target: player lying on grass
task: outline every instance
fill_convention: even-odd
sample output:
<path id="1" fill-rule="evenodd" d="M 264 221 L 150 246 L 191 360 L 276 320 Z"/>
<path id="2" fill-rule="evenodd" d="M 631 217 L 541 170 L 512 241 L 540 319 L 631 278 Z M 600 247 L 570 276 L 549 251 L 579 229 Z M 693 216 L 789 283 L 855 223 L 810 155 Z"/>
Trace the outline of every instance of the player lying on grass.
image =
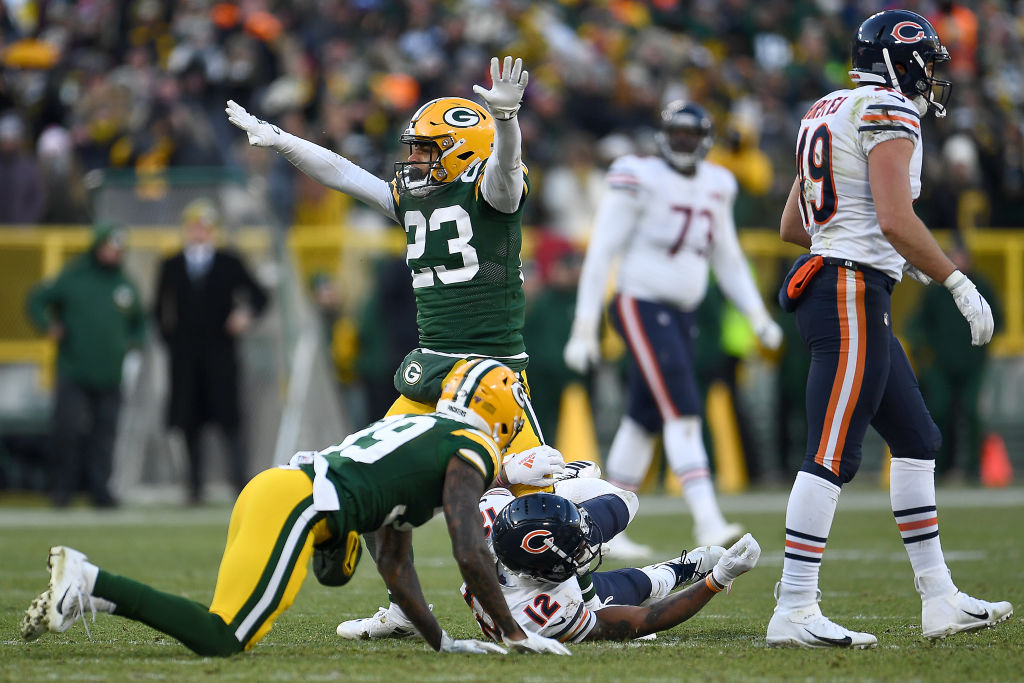
<path id="1" fill-rule="evenodd" d="M 490 489 L 481 499 L 479 507 L 486 532 L 496 554 L 498 579 L 511 613 L 523 629 L 566 642 L 603 639 L 626 640 L 672 628 L 699 611 L 712 596 L 755 565 L 761 549 L 749 534 L 728 550 L 713 545 L 686 552 L 676 559 L 643 567 L 591 573 L 591 564 L 600 557 L 601 540 L 621 532 L 636 513 L 636 496 L 599 479 L 572 478 L 554 483 L 556 494 L 536 493 L 517 498 L 503 488 Z M 396 606 L 381 609 L 375 620 L 365 619 L 342 623 L 337 631 L 344 637 L 405 637 L 417 635 L 413 626 Z M 487 614 L 469 586 L 464 584 L 461 591 L 485 634 L 500 642 L 502 630 Z M 592 580 L 590 596 L 580 586 L 579 577 L 587 573 Z M 669 598 L 672 590 L 701 582 Z"/>
<path id="2" fill-rule="evenodd" d="M 459 572 L 505 635 L 503 642 L 514 650 L 570 654 L 561 643 L 519 628 L 503 599 L 478 516 L 479 497 L 497 475 L 502 452 L 523 425 L 523 388 L 510 368 L 492 360 L 477 360 L 460 367 L 446 385 L 434 414 L 385 417 L 324 451 L 295 454 L 290 465 L 266 470 L 251 480 L 234 504 L 212 604 L 208 607 L 100 569 L 78 551 L 60 545 L 49 550 L 50 586 L 27 609 L 20 629 L 25 640 L 34 640 L 46 632 L 64 632 L 87 610 L 107 612 L 139 621 L 173 637 L 201 656 L 226 656 L 250 649 L 269 631 L 277 617 L 292 604 L 305 577 L 311 554 L 317 578 L 327 585 L 344 585 L 354 572 L 360 553 L 359 533 L 376 532 L 378 547 L 377 567 L 395 600 L 432 648 L 441 652 L 504 653 L 505 649 L 491 642 L 452 639 L 438 624 L 426 604 L 411 558 L 411 528 L 423 525 L 443 508 Z"/>

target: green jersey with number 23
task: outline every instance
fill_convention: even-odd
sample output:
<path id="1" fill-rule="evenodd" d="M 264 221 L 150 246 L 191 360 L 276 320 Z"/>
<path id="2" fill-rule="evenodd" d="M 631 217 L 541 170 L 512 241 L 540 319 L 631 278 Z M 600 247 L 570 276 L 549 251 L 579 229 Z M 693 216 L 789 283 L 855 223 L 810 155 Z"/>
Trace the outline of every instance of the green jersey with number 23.
<path id="1" fill-rule="evenodd" d="M 407 254 L 417 306 L 420 347 L 438 352 L 462 355 L 478 355 L 506 358 L 520 356 L 525 359 L 525 349 L 521 332 L 524 321 L 524 296 L 520 254 L 522 242 L 522 200 L 516 212 L 509 214 L 501 213 L 486 203 L 480 190 L 485 163 L 468 170 L 454 181 L 439 187 L 426 196 L 415 196 L 412 192 L 394 193 L 396 215 L 406 231 Z M 530 187 L 524 176 L 524 196 Z"/>

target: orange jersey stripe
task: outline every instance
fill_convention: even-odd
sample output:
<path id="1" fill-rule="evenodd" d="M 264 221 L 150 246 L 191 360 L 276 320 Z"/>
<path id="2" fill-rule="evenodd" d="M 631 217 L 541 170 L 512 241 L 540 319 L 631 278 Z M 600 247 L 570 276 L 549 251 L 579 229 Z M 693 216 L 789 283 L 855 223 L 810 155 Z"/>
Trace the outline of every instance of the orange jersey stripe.
<path id="1" fill-rule="evenodd" d="M 897 115 L 888 115 L 874 114 L 872 115 L 864 115 L 862 118 L 863 121 L 897 121 L 909 124 L 917 128 L 921 128 L 918 122 L 910 118 Z"/>
<path id="2" fill-rule="evenodd" d="M 926 527 L 937 525 L 937 516 L 930 518 L 917 521 L 898 524 L 898 527 L 901 532 L 914 530 Z"/>

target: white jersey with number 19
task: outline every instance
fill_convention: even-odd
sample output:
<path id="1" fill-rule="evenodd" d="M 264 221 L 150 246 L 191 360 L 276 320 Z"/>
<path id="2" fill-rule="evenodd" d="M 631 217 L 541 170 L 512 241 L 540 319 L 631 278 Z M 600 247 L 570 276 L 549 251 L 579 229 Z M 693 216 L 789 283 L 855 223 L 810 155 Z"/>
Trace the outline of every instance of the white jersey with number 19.
<path id="1" fill-rule="evenodd" d="M 804 226 L 811 237 L 811 253 L 854 261 L 876 269 L 900 281 L 905 260 L 881 233 L 869 182 L 868 157 L 873 148 L 882 142 L 899 138 L 910 139 L 914 145 L 909 171 L 912 197 L 916 199 L 920 193 L 922 156 L 920 115 L 913 101 L 893 89 L 862 85 L 856 89 L 835 91 L 819 99 L 803 117 L 796 147 L 797 173 L 802 195 L 800 210 Z"/>

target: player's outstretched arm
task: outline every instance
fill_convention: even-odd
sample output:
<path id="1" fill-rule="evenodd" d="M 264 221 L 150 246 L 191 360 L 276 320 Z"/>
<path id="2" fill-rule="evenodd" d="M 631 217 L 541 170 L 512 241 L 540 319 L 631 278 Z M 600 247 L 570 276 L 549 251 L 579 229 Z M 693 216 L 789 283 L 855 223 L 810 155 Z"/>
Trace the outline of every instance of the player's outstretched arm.
<path id="1" fill-rule="evenodd" d="M 396 221 L 390 185 L 337 153 L 291 134 L 270 123 L 260 120 L 232 100 L 228 100 L 225 109 L 229 122 L 246 132 L 249 143 L 254 146 L 274 149 L 300 170 L 324 186 L 348 194 Z"/>
<path id="2" fill-rule="evenodd" d="M 512 617 L 498 582 L 493 557 L 487 549 L 483 529 L 480 522 L 479 499 L 483 492 L 485 483 L 481 475 L 473 466 L 453 456 L 446 471 L 443 496 L 444 511 L 452 544 L 452 551 L 466 585 L 504 635 L 504 643 L 517 651 L 546 652 L 561 654 L 570 654 L 568 650 L 557 641 L 534 634 L 527 634 Z"/>
<path id="3" fill-rule="evenodd" d="M 728 589 L 736 578 L 754 567 L 760 555 L 760 547 L 750 534 L 746 534 L 724 553 L 706 579 L 656 603 L 647 607 L 637 607 L 623 606 L 607 607 L 596 612 L 597 625 L 587 636 L 586 640 L 628 640 L 669 629 L 688 619 L 700 611 L 715 594 Z"/>
<path id="4" fill-rule="evenodd" d="M 524 183 L 522 166 L 521 137 L 517 116 L 529 77 L 528 71 L 524 70 L 522 59 L 506 56 L 500 69 L 498 57 L 492 57 L 490 68 L 492 85 L 489 90 L 474 84 L 474 91 L 484 100 L 484 104 L 495 120 L 494 150 L 485 168 L 480 190 L 486 202 L 502 213 L 514 213 L 519 207 L 523 194 Z"/>

